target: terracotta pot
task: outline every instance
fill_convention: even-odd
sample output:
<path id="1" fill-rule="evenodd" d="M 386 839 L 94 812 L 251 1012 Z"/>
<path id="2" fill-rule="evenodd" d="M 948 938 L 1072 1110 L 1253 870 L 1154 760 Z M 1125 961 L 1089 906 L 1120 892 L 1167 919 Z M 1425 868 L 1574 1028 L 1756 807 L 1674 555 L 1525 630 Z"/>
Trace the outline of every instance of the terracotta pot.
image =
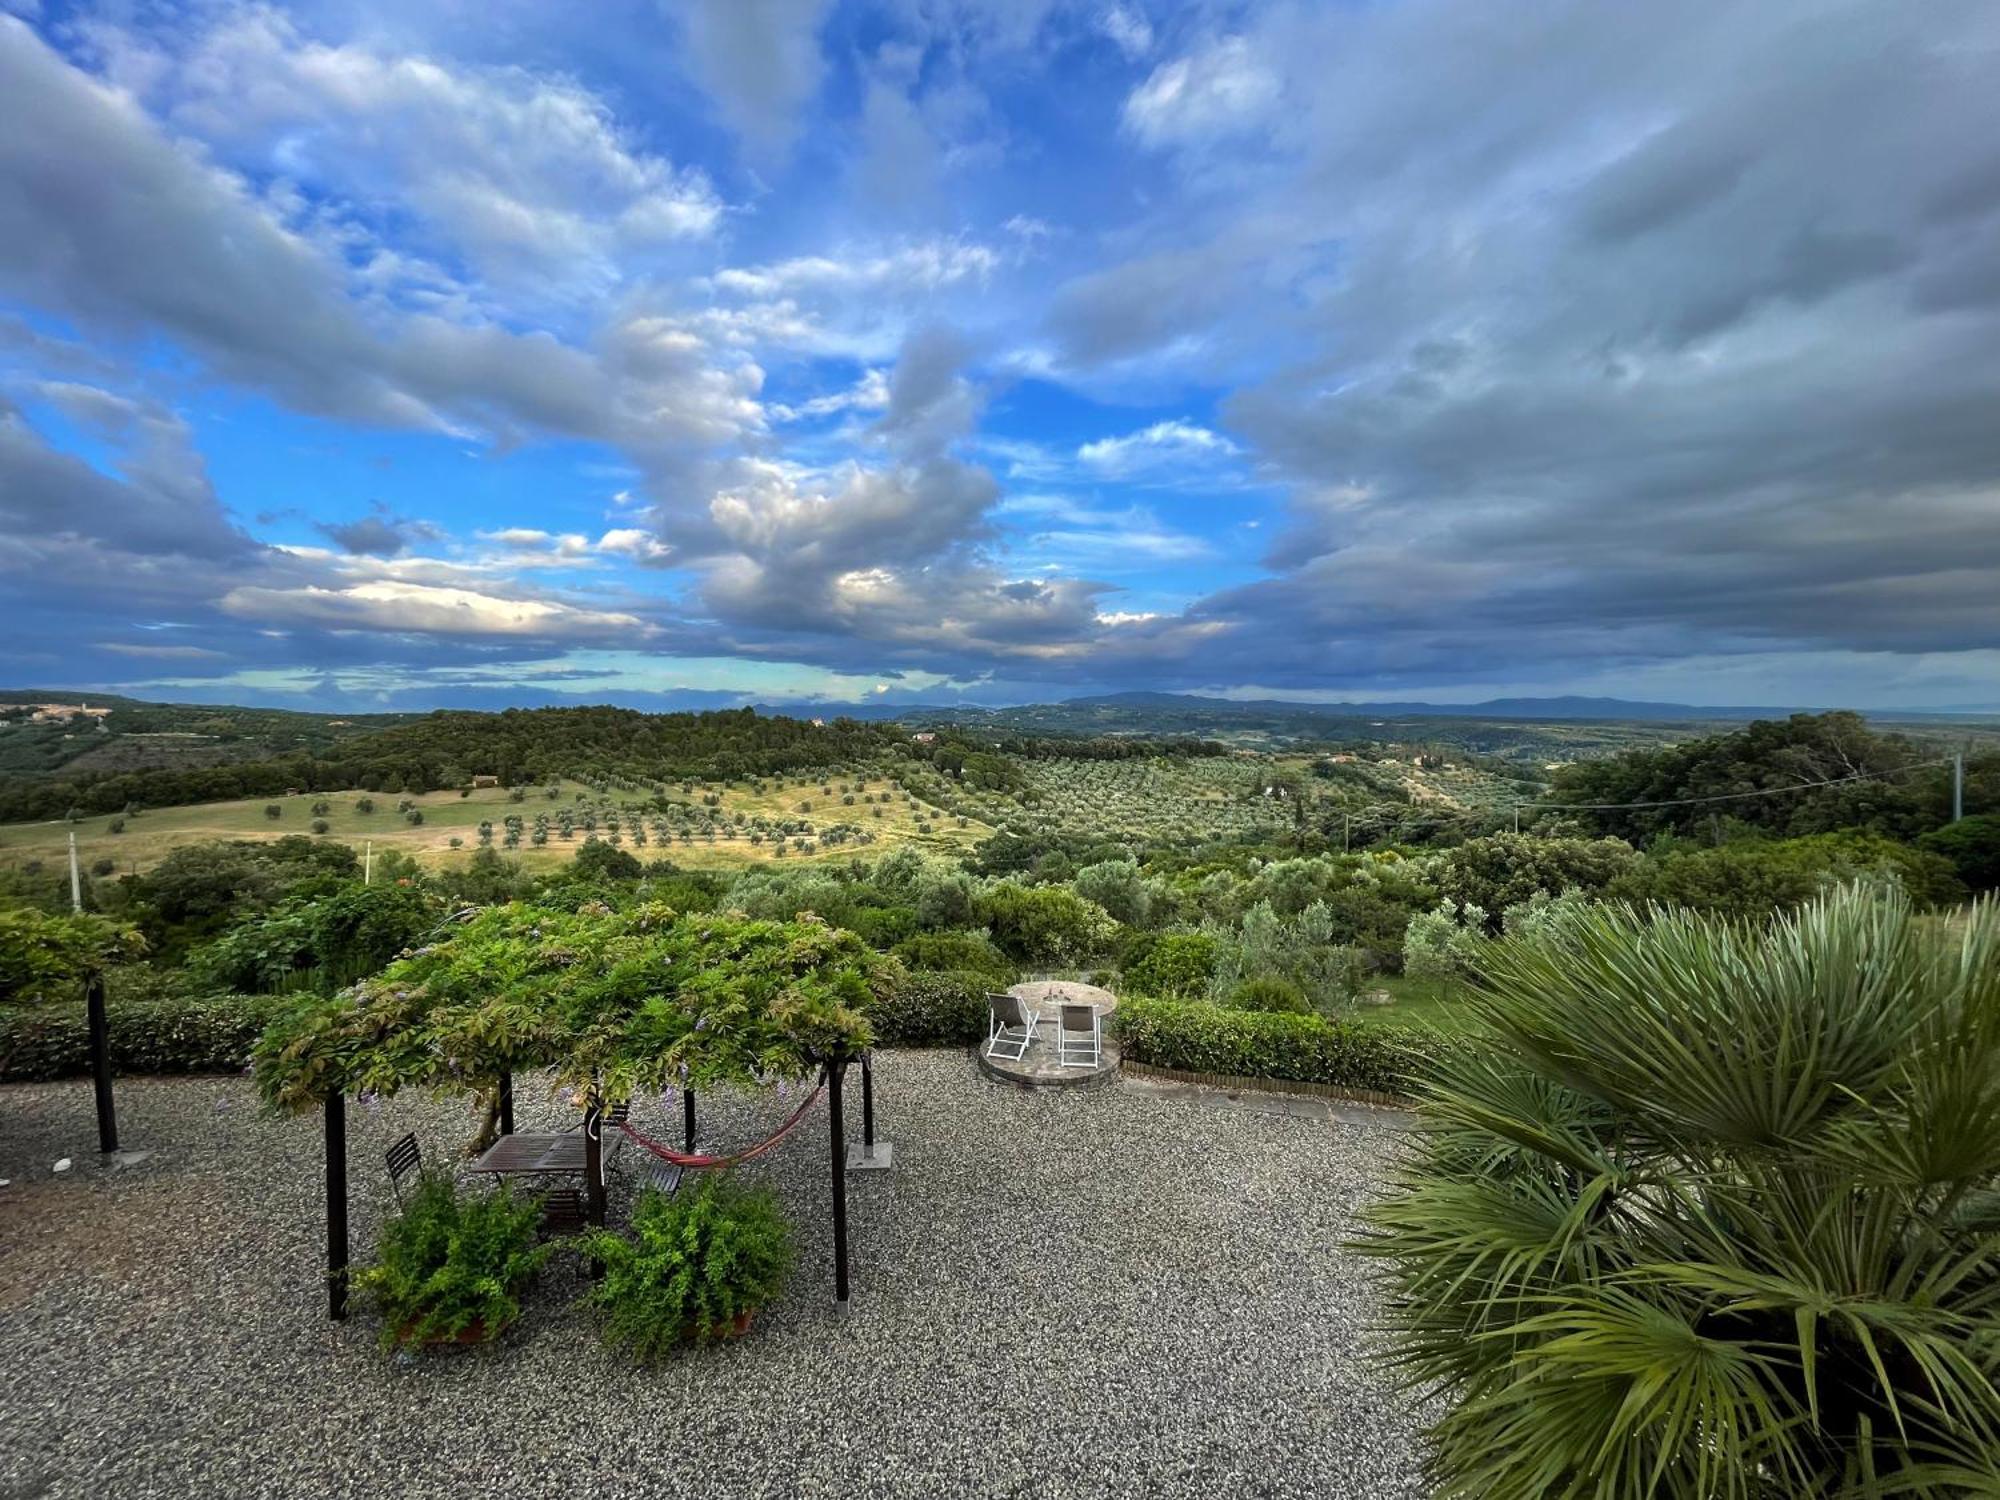
<path id="1" fill-rule="evenodd" d="M 729 1325 L 712 1330 L 710 1338 L 716 1341 L 723 1341 L 744 1337 L 750 1328 L 757 1309 L 748 1309 L 738 1314 Z M 691 1323 L 684 1329 L 684 1338 L 691 1343 L 697 1341 L 699 1336 L 697 1325 Z"/>
<path id="2" fill-rule="evenodd" d="M 484 1342 L 487 1336 L 486 1325 L 484 1319 L 476 1319 L 455 1335 L 442 1333 L 430 1335 L 420 1339 L 412 1337 L 417 1324 L 414 1320 L 403 1325 L 398 1331 L 397 1342 L 404 1346 L 432 1347 L 455 1344 L 466 1345 Z"/>

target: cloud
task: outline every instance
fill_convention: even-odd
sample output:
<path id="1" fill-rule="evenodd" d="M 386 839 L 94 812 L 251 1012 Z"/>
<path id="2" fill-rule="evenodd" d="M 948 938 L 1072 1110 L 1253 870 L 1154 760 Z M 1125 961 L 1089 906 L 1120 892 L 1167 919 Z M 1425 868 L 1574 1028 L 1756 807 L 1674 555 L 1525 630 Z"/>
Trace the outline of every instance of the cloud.
<path id="1" fill-rule="evenodd" d="M 675 166 L 625 139 L 602 100 L 570 80 L 509 68 L 451 66 L 420 55 L 392 54 L 357 43 L 331 45 L 303 36 L 292 22 L 268 9 L 227 11 L 215 25 L 141 39 L 129 33 L 101 32 L 115 68 L 129 75 L 144 66 L 148 97 L 174 128 L 198 137 L 253 172 L 276 167 L 289 180 L 360 206 L 393 199 L 407 227 L 421 227 L 416 244 L 465 258 L 484 278 L 548 289 L 579 284 L 599 289 L 621 280 L 624 256 L 712 232 L 724 211 L 704 173 Z"/>
<path id="2" fill-rule="evenodd" d="M 800 113 L 819 90 L 824 69 L 818 34 L 829 6 L 828 0 L 695 0 L 690 4 L 661 7 L 680 17 L 692 71 L 718 106 L 725 120 L 760 154 L 774 155 L 790 145 L 798 131 Z"/>
<path id="3" fill-rule="evenodd" d="M 1123 4 L 1112 4 L 1101 8 L 1096 17 L 1097 28 L 1130 60 L 1138 60 L 1149 54 L 1152 49 L 1154 38 L 1153 28 L 1144 15 L 1135 9 Z"/>
<path id="4" fill-rule="evenodd" d="M 1281 94 L 1281 77 L 1260 57 L 1246 38 L 1238 36 L 1213 41 L 1201 50 L 1159 66 L 1127 99 L 1124 109 L 1124 124 L 1139 140 L 1154 146 L 1198 142 L 1255 129 L 1267 121 Z"/>
<path id="5" fill-rule="evenodd" d="M 219 602 L 226 614 L 269 625 L 309 625 L 331 629 L 482 638 L 515 638 L 554 643 L 633 643 L 649 633 L 646 624 L 633 615 L 584 609 L 548 600 L 506 598 L 465 589 L 380 580 L 343 587 L 312 586 L 284 589 L 248 585 L 231 590 Z"/>
<path id="6" fill-rule="evenodd" d="M 1187 476 L 1192 471 L 1212 471 L 1215 465 L 1237 458 L 1240 450 L 1230 439 L 1203 426 L 1172 418 L 1128 434 L 1090 441 L 1078 447 L 1077 458 L 1088 468 L 1108 478 L 1132 479 L 1146 477 L 1170 479 Z"/>
<path id="7" fill-rule="evenodd" d="M 165 137 L 132 100 L 64 62 L 19 22 L 0 18 L 0 289 L 111 337 L 155 330 L 175 340 L 222 379 L 263 391 L 310 414 L 373 425 L 476 432 L 552 432 L 656 450 L 666 443 L 724 441 L 762 422 L 754 397 L 762 372 L 738 357 L 715 358 L 699 338 L 670 318 L 634 309 L 601 333 L 593 349 L 577 348 L 552 336 L 421 312 L 367 307 L 328 247 L 287 224 L 243 182 Z"/>

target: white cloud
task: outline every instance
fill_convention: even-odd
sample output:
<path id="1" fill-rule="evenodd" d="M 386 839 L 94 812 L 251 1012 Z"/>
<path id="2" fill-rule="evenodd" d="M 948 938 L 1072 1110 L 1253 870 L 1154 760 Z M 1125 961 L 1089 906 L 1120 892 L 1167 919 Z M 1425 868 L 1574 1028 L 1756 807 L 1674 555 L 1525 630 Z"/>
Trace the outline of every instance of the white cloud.
<path id="1" fill-rule="evenodd" d="M 1090 469 L 1107 478 L 1172 478 L 1185 475 L 1189 469 L 1212 469 L 1215 464 L 1235 458 L 1240 451 L 1230 439 L 1207 428 L 1173 418 L 1129 434 L 1086 442 L 1077 451 L 1077 458 Z"/>
<path id="2" fill-rule="evenodd" d="M 1144 57 L 1151 51 L 1154 39 L 1153 27 L 1143 14 L 1125 4 L 1112 4 L 1101 10 L 1097 18 L 1098 29 L 1129 59 L 1136 60 Z"/>
<path id="3" fill-rule="evenodd" d="M 574 81 L 517 68 L 475 68 L 348 43 L 334 46 L 303 36 L 291 21 L 269 10 L 238 10 L 208 31 L 170 40 L 165 55 L 144 57 L 148 96 L 178 130 L 198 136 L 250 170 L 313 187 L 366 211 L 383 201 L 415 216 L 417 238 L 464 256 L 488 279 L 597 293 L 621 281 L 627 255 L 712 232 L 724 211 L 706 176 L 637 146 L 620 131 L 603 101 Z M 141 64 L 131 54 L 157 44 L 100 29 L 114 66 L 129 74 Z M 407 262 L 408 244 L 399 244 L 389 262 Z"/>
<path id="4" fill-rule="evenodd" d="M 596 544 L 598 552 L 625 557 L 644 566 L 665 566 L 673 554 L 673 550 L 651 533 L 637 528 L 620 528 L 605 531 Z"/>
<path id="5" fill-rule="evenodd" d="M 1126 127 L 1141 140 L 1152 145 L 1188 143 L 1245 131 L 1263 123 L 1274 109 L 1281 91 L 1279 76 L 1259 58 L 1245 37 L 1230 37 L 1159 67 L 1128 97 L 1123 115 Z"/>
<path id="6" fill-rule="evenodd" d="M 567 641 L 623 639 L 646 635 L 650 628 L 634 615 L 590 610 L 551 600 L 507 598 L 466 589 L 382 580 L 339 587 L 313 585 L 291 589 L 248 585 L 228 591 L 219 602 L 226 614 L 268 625 L 314 626 L 328 629 L 475 637 L 517 637 Z"/>

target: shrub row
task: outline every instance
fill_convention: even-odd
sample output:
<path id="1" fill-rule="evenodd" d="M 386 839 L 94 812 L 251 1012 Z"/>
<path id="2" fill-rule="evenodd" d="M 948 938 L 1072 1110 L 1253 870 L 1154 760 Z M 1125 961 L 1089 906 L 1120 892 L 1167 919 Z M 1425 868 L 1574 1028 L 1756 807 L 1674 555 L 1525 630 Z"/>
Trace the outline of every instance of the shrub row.
<path id="1" fill-rule="evenodd" d="M 916 971 L 886 999 L 876 1001 L 868 1011 L 878 1045 L 886 1047 L 940 1047 L 969 1045 L 984 1039 L 988 1024 L 987 994 L 996 987 L 991 976 L 971 971 Z"/>
<path id="2" fill-rule="evenodd" d="M 130 1074 L 237 1073 L 244 1068 L 253 1042 L 294 997 L 225 995 L 114 1000 L 108 1011 L 109 1032 L 114 1068 Z M 90 1063 L 85 1007 L 80 1003 L 63 1003 L 0 1011 L 0 1082 L 35 1082 L 88 1074 Z"/>
<path id="3" fill-rule="evenodd" d="M 1125 1058 L 1138 1063 L 1193 1072 L 1305 1082 L 1380 1093 L 1407 1093 L 1412 1079 L 1423 1077 L 1452 1043 L 1429 1032 L 1403 1027 L 1368 1025 L 1310 1015 L 1236 1010 L 1204 1002 L 1125 998 L 1113 1019 Z"/>

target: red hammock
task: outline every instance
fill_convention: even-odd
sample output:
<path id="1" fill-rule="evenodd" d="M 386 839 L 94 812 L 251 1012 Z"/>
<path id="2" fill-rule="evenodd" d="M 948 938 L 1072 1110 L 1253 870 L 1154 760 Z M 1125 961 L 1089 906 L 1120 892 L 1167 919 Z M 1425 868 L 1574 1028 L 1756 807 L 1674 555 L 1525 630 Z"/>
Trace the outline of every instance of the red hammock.
<path id="1" fill-rule="evenodd" d="M 646 1136 L 627 1123 L 620 1123 L 619 1127 L 628 1139 L 663 1160 L 687 1168 L 707 1168 L 733 1165 L 753 1159 L 769 1151 L 797 1126 L 825 1088 L 823 1079 L 773 1135 L 764 1141 L 743 1151 L 728 1156 L 688 1153 L 674 1150 Z"/>

